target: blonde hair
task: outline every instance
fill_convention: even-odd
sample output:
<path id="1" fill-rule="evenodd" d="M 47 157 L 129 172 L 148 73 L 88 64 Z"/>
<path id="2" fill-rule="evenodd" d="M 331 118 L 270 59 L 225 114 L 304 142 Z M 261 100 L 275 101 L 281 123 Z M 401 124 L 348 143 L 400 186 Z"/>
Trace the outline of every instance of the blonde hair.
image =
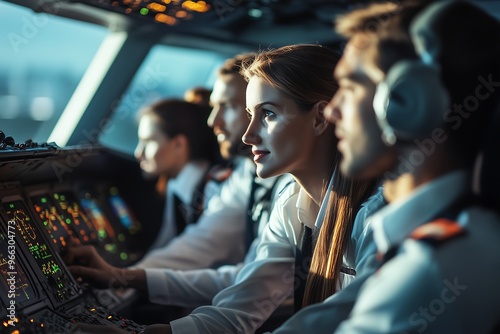
<path id="1" fill-rule="evenodd" d="M 261 78 L 293 99 L 302 111 L 307 112 L 315 104 L 320 101 L 329 101 L 339 87 L 333 77 L 333 72 L 339 58 L 337 53 L 320 45 L 308 44 L 300 44 L 283 47 L 260 53 L 256 56 L 254 62 L 242 66 L 242 73 L 247 80 L 254 76 Z M 310 270 L 307 280 L 303 304 L 306 305 L 321 301 L 335 293 L 335 284 L 338 280 L 344 252 L 349 241 L 355 214 L 360 205 L 373 191 L 375 182 L 369 181 L 362 181 L 356 182 L 336 171 L 334 177 L 334 185 L 330 195 L 325 219 L 318 235 Z M 335 150 L 331 153 L 331 174 L 334 170 L 339 171 L 338 167 L 341 157 L 339 152 Z M 337 142 L 336 137 L 332 135 L 332 142 Z M 326 192 L 327 183 L 323 191 Z"/>

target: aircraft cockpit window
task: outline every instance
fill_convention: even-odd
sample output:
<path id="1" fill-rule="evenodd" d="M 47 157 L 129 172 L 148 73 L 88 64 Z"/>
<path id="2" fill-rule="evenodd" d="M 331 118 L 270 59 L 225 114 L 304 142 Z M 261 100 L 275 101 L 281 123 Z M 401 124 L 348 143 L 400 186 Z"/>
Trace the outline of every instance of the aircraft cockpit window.
<path id="1" fill-rule="evenodd" d="M 28 139 L 40 142 L 46 141 L 92 59 L 108 32 L 106 27 L 43 13 L 35 13 L 31 10 L 14 4 L 0 2 L 0 29 L 3 33 L 0 42 L 0 115 L 1 130 L 14 138 L 17 143 L 22 143 Z"/>
<path id="2" fill-rule="evenodd" d="M 186 90 L 195 86 L 211 87 L 215 80 L 217 69 L 228 56 L 216 52 L 205 50 L 199 50 L 163 45 L 158 45 L 153 47 L 126 90 L 114 104 L 112 117 L 103 130 L 100 139 L 101 144 L 114 149 L 131 155 L 137 143 L 137 125 L 136 114 L 143 107 L 150 104 L 159 99 L 173 97 L 182 98 Z"/>

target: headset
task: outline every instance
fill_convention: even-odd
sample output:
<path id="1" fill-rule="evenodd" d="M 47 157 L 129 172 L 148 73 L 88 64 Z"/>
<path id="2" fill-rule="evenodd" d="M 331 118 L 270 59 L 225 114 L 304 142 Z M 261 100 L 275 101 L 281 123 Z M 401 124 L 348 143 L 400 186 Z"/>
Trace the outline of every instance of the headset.
<path id="1" fill-rule="evenodd" d="M 433 130 L 441 125 L 445 111 L 449 108 L 450 98 L 447 90 L 442 82 L 440 66 L 438 62 L 441 42 L 438 31 L 444 13 L 461 1 L 447 0 L 431 4 L 412 21 L 410 28 L 411 40 L 420 59 L 414 60 L 403 60 L 395 63 L 388 71 L 384 80 L 377 85 L 373 106 L 379 127 L 382 131 L 382 139 L 386 145 L 391 146 L 395 144 L 397 140 L 405 141 L 412 140 L 420 136 L 430 135 Z"/>

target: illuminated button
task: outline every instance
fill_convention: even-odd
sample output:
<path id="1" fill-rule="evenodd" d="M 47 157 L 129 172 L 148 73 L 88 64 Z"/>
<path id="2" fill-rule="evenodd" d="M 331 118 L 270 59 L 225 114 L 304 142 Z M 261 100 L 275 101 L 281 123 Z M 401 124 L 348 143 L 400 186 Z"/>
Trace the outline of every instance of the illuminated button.
<path id="1" fill-rule="evenodd" d="M 104 247 L 106 251 L 112 253 L 116 253 L 116 245 L 112 244 L 106 244 L 105 247 Z"/>
<path id="2" fill-rule="evenodd" d="M 175 16 L 178 18 L 186 18 L 187 16 L 187 12 L 185 11 L 181 11 L 183 10 L 176 12 Z"/>
<path id="3" fill-rule="evenodd" d="M 158 22 L 163 23 L 170 25 L 174 25 L 176 23 L 176 19 L 170 16 L 163 14 L 160 13 L 155 16 L 155 20 Z"/>

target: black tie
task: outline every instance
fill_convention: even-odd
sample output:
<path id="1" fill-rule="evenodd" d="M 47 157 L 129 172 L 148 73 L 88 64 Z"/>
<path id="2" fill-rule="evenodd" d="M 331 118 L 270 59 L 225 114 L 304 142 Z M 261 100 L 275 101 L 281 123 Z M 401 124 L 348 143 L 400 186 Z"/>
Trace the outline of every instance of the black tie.
<path id="1" fill-rule="evenodd" d="M 256 177 L 254 177 L 252 181 L 250 194 L 249 201 L 247 206 L 246 219 L 245 244 L 245 250 L 247 251 L 254 239 L 255 232 L 254 230 L 255 226 L 255 222 L 253 219 L 253 211 L 255 206 L 256 200 L 256 193 L 257 189 L 261 187 L 256 181 Z"/>
<path id="2" fill-rule="evenodd" d="M 177 231 L 177 235 L 181 234 L 184 230 L 187 224 L 187 221 L 188 213 L 186 209 L 186 206 L 180 199 L 176 194 L 173 195 L 174 203 L 174 214 Z"/>
<path id="3" fill-rule="evenodd" d="M 302 305 L 307 277 L 309 273 L 313 250 L 312 243 L 312 231 L 314 231 L 303 223 L 299 238 L 299 243 L 297 247 L 295 259 L 295 273 L 294 308 L 295 312 L 299 311 L 302 307 Z"/>
<path id="4" fill-rule="evenodd" d="M 258 177 L 256 175 L 252 182 L 249 201 L 247 209 L 245 240 L 245 248 L 247 251 L 258 233 L 258 228 L 262 217 L 264 213 L 269 213 L 272 205 L 271 200 L 274 188 L 280 178 L 276 178 L 272 186 L 268 189 L 257 181 Z M 265 190 L 264 194 L 261 193 Z"/>

